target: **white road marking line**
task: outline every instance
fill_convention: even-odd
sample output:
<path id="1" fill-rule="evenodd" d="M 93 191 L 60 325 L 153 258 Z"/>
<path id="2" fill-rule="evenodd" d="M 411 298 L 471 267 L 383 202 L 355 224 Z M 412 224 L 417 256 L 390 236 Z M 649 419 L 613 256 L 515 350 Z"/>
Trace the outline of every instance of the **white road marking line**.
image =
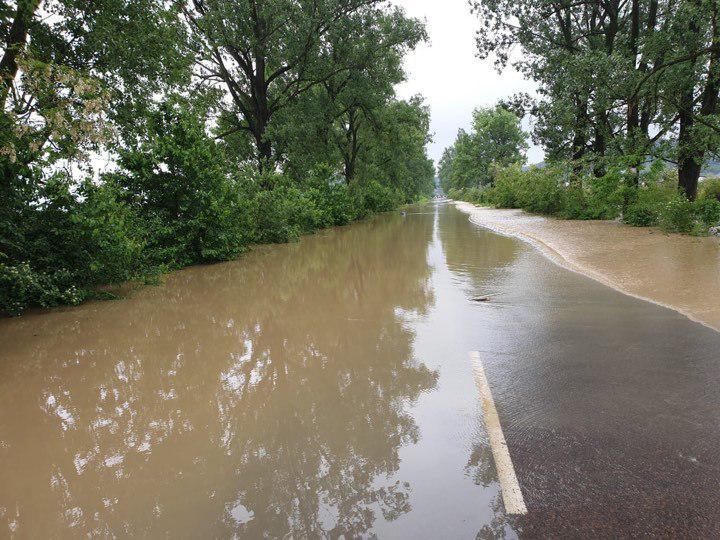
<path id="1" fill-rule="evenodd" d="M 508 514 L 526 514 L 527 510 L 521 490 L 516 476 L 491 392 L 483 367 L 479 352 L 473 350 L 470 354 L 475 375 L 475 381 L 481 397 L 485 423 L 494 460 L 501 488 L 505 509 Z"/>

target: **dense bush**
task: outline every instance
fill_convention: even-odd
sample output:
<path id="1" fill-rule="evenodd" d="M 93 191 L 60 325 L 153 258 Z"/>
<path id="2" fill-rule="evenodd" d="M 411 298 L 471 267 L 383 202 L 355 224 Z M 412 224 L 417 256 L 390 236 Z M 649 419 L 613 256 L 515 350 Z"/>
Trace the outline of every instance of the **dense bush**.
<path id="1" fill-rule="evenodd" d="M 523 171 L 520 165 L 512 165 L 508 167 L 495 169 L 493 186 L 483 193 L 483 200 L 500 208 L 521 208 L 530 212 L 546 214 L 556 214 L 562 211 L 565 198 L 563 191 L 562 178 L 555 169 L 543 169 L 535 167 Z"/>
<path id="2" fill-rule="evenodd" d="M 144 274 L 143 252 L 145 247 L 145 230 L 135 210 L 120 200 L 116 188 L 111 185 L 96 185 L 85 181 L 73 193 L 65 176 L 56 174 L 37 195 L 39 202 L 28 209 L 23 216 L 21 242 L 16 242 L 12 259 L 5 254 L 0 261 L 0 310 L 14 315 L 29 305 L 48 307 L 63 304 L 76 304 L 92 295 L 97 286 L 122 282 Z"/>
<path id="3" fill-rule="evenodd" d="M 252 201 L 253 243 L 282 243 L 297 240 L 301 234 L 314 231 L 320 222 L 322 214 L 312 199 L 295 187 L 278 186 L 271 190 L 262 190 L 255 195 Z"/>
<path id="4" fill-rule="evenodd" d="M 391 210 L 403 203 L 403 194 L 375 181 L 349 186 L 326 171 L 299 185 L 277 173 L 259 179 L 240 175 L 235 180 L 214 162 L 218 151 L 197 132 L 188 134 L 184 121 L 176 121 L 171 129 L 175 132 L 171 138 L 160 137 L 123 156 L 124 170 L 104 177 L 103 183 L 85 182 L 73 190 L 69 179 L 58 174 L 37 195 L 38 204 L 27 205 L 22 221 L 21 244 L 17 245 L 11 258 L 0 251 L 0 313 L 17 314 L 30 306 L 49 307 L 64 304 L 76 304 L 97 294 L 99 286 L 146 278 L 164 269 L 233 258 L 249 243 L 279 243 L 297 240 L 299 236 L 327 227 L 346 224 L 374 213 Z M 185 136 L 194 138 L 187 146 L 179 145 Z M 273 189 L 260 189 L 261 184 Z"/>
<path id="5" fill-rule="evenodd" d="M 697 217 L 707 228 L 720 225 L 720 200 L 710 197 L 706 198 L 698 199 L 695 204 L 695 210 Z"/>
<path id="6" fill-rule="evenodd" d="M 389 211 L 403 203 L 403 198 L 402 193 L 390 187 L 373 180 L 363 185 L 358 187 L 359 192 L 362 202 L 361 214 L 363 215 Z"/>
<path id="7" fill-rule="evenodd" d="M 609 168 L 603 176 L 597 176 L 591 173 L 572 176 L 568 168 L 559 164 L 542 168 L 534 167 L 524 170 L 518 165 L 495 168 L 493 186 L 484 188 L 450 189 L 447 195 L 451 198 L 501 208 L 520 208 L 533 213 L 551 215 L 565 219 L 614 219 L 622 215 L 624 222 L 636 226 L 659 226 L 666 231 L 706 235 L 708 228 L 720 224 L 720 201 L 715 198 L 715 182 L 706 183 L 697 201 L 691 202 L 678 191 L 675 175 L 663 167 L 652 166 L 638 176 L 638 188 L 631 188 L 625 170 L 621 167 Z"/>
<path id="8" fill-rule="evenodd" d="M 500 208 L 516 208 L 521 206 L 519 195 L 518 185 L 523 174 L 520 165 L 496 169 L 495 174 L 494 184 L 490 191 L 486 196 L 485 200 L 490 203 Z"/>
<path id="9" fill-rule="evenodd" d="M 708 178 L 700 184 L 699 193 L 698 199 L 714 199 L 720 202 L 720 178 Z"/>
<path id="10" fill-rule="evenodd" d="M 120 161 L 122 172 L 106 178 L 107 182 L 118 185 L 124 191 L 126 199 L 136 207 L 152 233 L 148 239 L 148 252 L 153 263 L 174 267 L 180 267 L 199 262 L 210 262 L 230 259 L 239 253 L 248 242 L 248 209 L 241 184 L 230 175 L 220 148 L 206 135 L 204 126 L 193 112 L 166 104 L 156 113 L 149 117 L 147 137 L 133 148 L 121 152 Z"/>
<path id="11" fill-rule="evenodd" d="M 693 203 L 678 193 L 677 195 L 659 207 L 658 216 L 658 222 L 661 228 L 668 232 L 672 232 L 689 233 L 693 231 L 695 224 L 695 213 Z"/>
<path id="12" fill-rule="evenodd" d="M 620 215 L 626 195 L 624 187 L 626 183 L 625 173 L 618 167 L 608 169 L 605 174 L 599 177 L 593 174 L 587 174 L 582 180 L 584 199 L 583 213 L 577 218 L 584 219 L 615 219 Z"/>
<path id="13" fill-rule="evenodd" d="M 643 227 L 657 225 L 659 224 L 660 214 L 664 207 L 677 199 L 678 195 L 677 186 L 663 178 L 657 178 L 653 177 L 646 180 L 638 189 L 631 192 L 628 196 L 628 203 L 623 216 L 623 221 L 630 225 Z"/>

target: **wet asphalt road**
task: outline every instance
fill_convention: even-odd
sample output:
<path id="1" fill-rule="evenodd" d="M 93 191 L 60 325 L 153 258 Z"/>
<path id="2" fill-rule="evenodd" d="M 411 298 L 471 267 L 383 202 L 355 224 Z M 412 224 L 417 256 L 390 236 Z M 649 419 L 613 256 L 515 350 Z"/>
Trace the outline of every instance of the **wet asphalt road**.
<path id="1" fill-rule="evenodd" d="M 549 263 L 523 255 L 513 265 L 495 291 L 501 306 L 483 305 L 476 309 L 500 310 L 511 323 L 493 331 L 482 356 L 529 513 L 509 520 L 521 537 L 720 537 L 720 334 L 667 309 L 620 294 L 586 278 L 560 269 L 545 268 Z M 484 265 L 478 261 L 464 266 L 480 268 Z"/>

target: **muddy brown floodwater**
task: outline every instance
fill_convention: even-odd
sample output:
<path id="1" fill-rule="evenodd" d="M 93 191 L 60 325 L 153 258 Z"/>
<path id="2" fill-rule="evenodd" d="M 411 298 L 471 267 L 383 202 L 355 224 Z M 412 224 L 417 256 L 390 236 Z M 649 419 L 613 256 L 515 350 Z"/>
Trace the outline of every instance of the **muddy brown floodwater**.
<path id="1" fill-rule="evenodd" d="M 563 220 L 529 214 L 521 210 L 481 207 L 463 202 L 456 202 L 458 207 L 469 214 L 471 220 L 492 230 L 527 240 L 560 265 L 581 273 L 628 294 L 677 310 L 692 319 L 720 331 L 720 239 L 713 237 L 692 237 L 687 235 L 666 233 L 651 227 L 633 227 L 614 221 L 576 220 Z"/>
<path id="2" fill-rule="evenodd" d="M 129 298 L 0 321 L 0 537 L 33 538 L 95 536 L 293 538 L 339 537 L 432 538 L 647 534 L 717 536 L 720 513 L 720 335 L 667 309 L 629 297 L 554 264 L 522 242 L 480 229 L 452 205 L 421 206 L 404 216 L 393 214 L 305 238 L 297 244 L 259 247 L 236 262 L 190 269 L 170 275 L 162 286 L 137 291 Z M 468 351 L 480 352 L 529 513 L 520 518 L 505 515 Z M 470 298 L 489 295 L 491 302 L 470 302 Z"/>

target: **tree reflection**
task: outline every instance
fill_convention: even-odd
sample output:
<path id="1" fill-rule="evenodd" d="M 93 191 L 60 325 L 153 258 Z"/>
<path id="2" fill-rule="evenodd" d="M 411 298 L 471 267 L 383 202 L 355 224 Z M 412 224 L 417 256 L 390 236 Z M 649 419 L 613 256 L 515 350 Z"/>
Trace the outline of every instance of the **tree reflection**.
<path id="1" fill-rule="evenodd" d="M 356 536 L 370 532 L 377 519 L 393 520 L 409 510 L 409 486 L 393 477 L 399 466 L 398 449 L 419 440 L 417 425 L 407 412 L 408 404 L 436 385 L 437 375 L 412 357 L 413 332 L 403 313 L 424 314 L 433 301 L 428 282 L 427 248 L 432 236 L 431 218 L 385 217 L 304 240 L 296 245 L 259 248 L 239 262 L 184 271 L 171 276 L 164 287 L 141 291 L 133 299 L 33 317 L 0 328 L 0 337 L 17 336 L 7 360 L 0 365 L 0 483 L 0 520 L 25 536 L 54 536 L 73 525 L 79 533 L 270 537 Z"/>
<path id="2" fill-rule="evenodd" d="M 439 231 L 447 266 L 456 276 L 468 279 L 473 289 L 478 290 L 482 289 L 497 276 L 498 272 L 512 265 L 518 257 L 519 249 L 518 243 L 512 242 L 488 231 L 472 225 L 468 226 L 469 216 L 465 213 L 452 208 L 439 213 Z"/>

